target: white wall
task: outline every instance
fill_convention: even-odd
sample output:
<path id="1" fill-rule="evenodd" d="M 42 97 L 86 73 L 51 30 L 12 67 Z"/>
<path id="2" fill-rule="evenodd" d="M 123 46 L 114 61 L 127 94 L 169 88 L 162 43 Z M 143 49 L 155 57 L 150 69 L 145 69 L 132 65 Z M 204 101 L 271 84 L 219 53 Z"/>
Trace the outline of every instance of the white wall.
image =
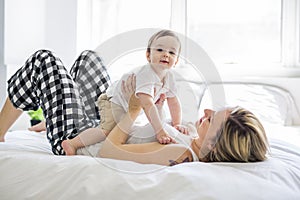
<path id="1" fill-rule="evenodd" d="M 77 1 L 75 0 L 5 0 L 5 63 L 8 65 L 22 65 L 27 57 L 37 50 L 43 48 L 51 49 L 59 55 L 59 56 L 67 66 L 71 65 L 76 55 L 76 45 Z"/>
<path id="2" fill-rule="evenodd" d="M 77 25 L 77 0 L 4 0 L 5 6 L 4 16 L 5 20 L 4 31 L 4 63 L 7 67 L 7 77 L 9 77 L 21 66 L 22 66 L 27 58 L 38 49 L 49 49 L 55 52 L 61 59 L 67 68 L 69 69 L 76 57 Z M 6 95 L 5 77 L 1 77 L 0 106 L 4 103 L 4 98 Z M 17 129 L 23 126 L 28 126 L 27 116 L 25 114 L 18 122 L 15 129 Z M 1 73 L 5 73 L 5 69 L 1 67 Z M 0 31 L 3 31 L 2 27 Z"/>
<path id="3" fill-rule="evenodd" d="M 44 39 L 45 43 L 45 47 L 54 50 L 59 57 L 61 58 L 65 65 L 65 67 L 70 68 L 74 61 L 77 55 L 77 48 L 76 44 L 77 40 L 77 0 L 46 0 L 45 23 L 45 37 Z"/>
<path id="4" fill-rule="evenodd" d="M 0 0 L 0 80 L 6 80 L 6 68 L 4 64 L 4 28 L 4 0 Z M 5 81 L 0 81 L 0 92 L 3 91 L 5 91 Z M 0 94 L 0 105 L 2 105 L 4 101 L 4 99 L 3 95 Z"/>
<path id="5" fill-rule="evenodd" d="M 5 63 L 8 65 L 14 65 L 23 63 L 26 58 L 32 51 L 45 46 L 45 40 L 44 42 L 45 34 L 45 0 L 6 0 L 5 3 Z"/>

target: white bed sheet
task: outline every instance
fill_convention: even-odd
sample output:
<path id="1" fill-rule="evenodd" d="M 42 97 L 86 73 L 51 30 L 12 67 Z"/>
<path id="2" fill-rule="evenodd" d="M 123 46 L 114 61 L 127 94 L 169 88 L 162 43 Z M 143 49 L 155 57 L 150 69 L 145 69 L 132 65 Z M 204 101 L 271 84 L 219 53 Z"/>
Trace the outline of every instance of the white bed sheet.
<path id="1" fill-rule="evenodd" d="M 17 199 L 300 199 L 300 144 L 300 127 L 288 127 L 273 125 L 267 125 L 267 130 L 269 137 L 272 155 L 265 162 L 251 163 L 204 163 L 198 162 L 181 164 L 171 167 L 165 167 L 157 165 L 145 165 L 132 162 L 82 156 L 56 156 L 52 154 L 44 133 L 37 133 L 26 131 L 14 131 L 7 134 L 6 143 L 0 143 L 0 200 Z"/>

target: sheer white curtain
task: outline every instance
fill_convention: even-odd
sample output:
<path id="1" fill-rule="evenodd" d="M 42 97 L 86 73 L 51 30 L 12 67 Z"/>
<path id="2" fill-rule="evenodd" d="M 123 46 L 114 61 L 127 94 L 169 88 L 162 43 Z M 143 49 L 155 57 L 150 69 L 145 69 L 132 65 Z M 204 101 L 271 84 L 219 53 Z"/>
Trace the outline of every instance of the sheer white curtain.
<path id="1" fill-rule="evenodd" d="M 242 2 L 237 0 L 224 1 L 220 0 L 204 1 L 206 0 L 148 0 L 78 0 L 78 51 L 85 49 L 93 49 L 106 40 L 120 33 L 140 28 L 167 28 L 183 34 L 193 40 L 205 50 L 213 59 L 219 68 L 226 71 L 230 67 L 234 67 L 252 70 L 256 73 L 257 69 L 253 70 L 253 66 L 263 69 L 286 66 L 294 67 L 298 67 L 300 62 L 299 40 L 299 27 L 300 5 L 299 0 L 246 0 Z"/>
<path id="2" fill-rule="evenodd" d="M 136 0 L 78 0 L 78 40 L 78 51 L 89 48 L 90 49 L 96 48 L 99 44 L 112 37 L 123 32 L 141 28 L 170 28 L 171 4 L 171 0 L 163 0 L 165 1 L 157 0 L 146 1 Z"/>
<path id="3" fill-rule="evenodd" d="M 166 29 L 170 29 L 171 11 L 171 0 L 163 0 L 165 1 L 157 0 L 145 1 L 137 0 L 78 0 L 78 14 L 77 45 L 78 53 L 85 49 L 96 49 L 99 45 L 118 34 L 137 29 L 149 28 Z M 145 55 L 145 49 L 137 51 L 129 52 L 128 54 L 120 56 L 114 63 L 107 63 L 104 57 L 104 61 L 109 68 L 109 72 L 113 80 L 120 78 L 120 75 L 135 67 L 145 64 L 147 61 Z M 120 39 L 119 44 L 122 45 L 129 41 L 121 41 Z M 145 38 L 145 46 L 146 46 L 149 38 Z M 117 44 L 115 48 L 119 48 Z"/>
<path id="4" fill-rule="evenodd" d="M 195 40 L 206 49 L 209 54 L 214 60 L 220 64 L 246 64 L 253 63 L 257 64 L 266 62 L 270 64 L 280 63 L 281 59 L 281 0 L 246 0 L 242 1 L 236 0 L 213 0 L 209 1 L 201 0 L 188 2 L 188 36 Z"/>

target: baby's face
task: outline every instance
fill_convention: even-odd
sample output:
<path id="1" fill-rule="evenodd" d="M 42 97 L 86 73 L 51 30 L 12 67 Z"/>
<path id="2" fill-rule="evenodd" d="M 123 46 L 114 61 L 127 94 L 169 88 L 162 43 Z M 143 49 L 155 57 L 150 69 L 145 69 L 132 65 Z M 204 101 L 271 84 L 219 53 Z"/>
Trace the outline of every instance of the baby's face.
<path id="1" fill-rule="evenodd" d="M 170 36 L 165 36 L 159 38 L 153 42 L 151 48 L 150 53 L 147 53 L 147 57 L 148 61 L 152 64 L 156 64 L 160 67 L 167 69 L 169 69 L 176 65 L 178 61 L 178 56 L 180 45 L 178 41 L 174 37 Z"/>

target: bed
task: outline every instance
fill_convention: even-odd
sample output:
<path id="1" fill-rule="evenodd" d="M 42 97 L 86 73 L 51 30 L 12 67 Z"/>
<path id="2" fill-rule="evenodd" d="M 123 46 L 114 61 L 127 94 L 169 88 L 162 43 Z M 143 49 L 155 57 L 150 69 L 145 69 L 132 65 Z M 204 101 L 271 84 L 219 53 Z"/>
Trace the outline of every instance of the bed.
<path id="1" fill-rule="evenodd" d="M 204 84 L 200 82 L 179 80 L 179 92 L 183 107 L 185 120 L 190 120 L 199 115 L 202 108 L 211 104 L 211 95 L 209 91 L 214 87 L 221 84 L 226 96 L 226 104 L 239 105 L 253 110 L 263 122 L 269 139 L 271 153 L 266 161 L 254 163 L 204 163 L 198 162 L 188 163 L 167 167 L 156 165 L 139 164 L 134 162 L 100 158 L 79 155 L 70 157 L 53 155 L 44 133 L 37 133 L 24 130 L 12 131 L 7 134 L 5 143 L 0 143 L 0 199 L 4 200 L 17 199 L 290 199 L 300 199 L 300 126 L 295 125 L 292 116 L 298 115 L 293 98 L 289 92 L 276 86 L 265 84 L 238 82 L 216 83 Z M 190 101 L 186 101 L 187 97 L 193 100 L 193 106 L 190 105 Z M 262 105 L 266 106 L 267 111 L 261 112 Z M 296 113 L 290 113 L 294 107 Z"/>

